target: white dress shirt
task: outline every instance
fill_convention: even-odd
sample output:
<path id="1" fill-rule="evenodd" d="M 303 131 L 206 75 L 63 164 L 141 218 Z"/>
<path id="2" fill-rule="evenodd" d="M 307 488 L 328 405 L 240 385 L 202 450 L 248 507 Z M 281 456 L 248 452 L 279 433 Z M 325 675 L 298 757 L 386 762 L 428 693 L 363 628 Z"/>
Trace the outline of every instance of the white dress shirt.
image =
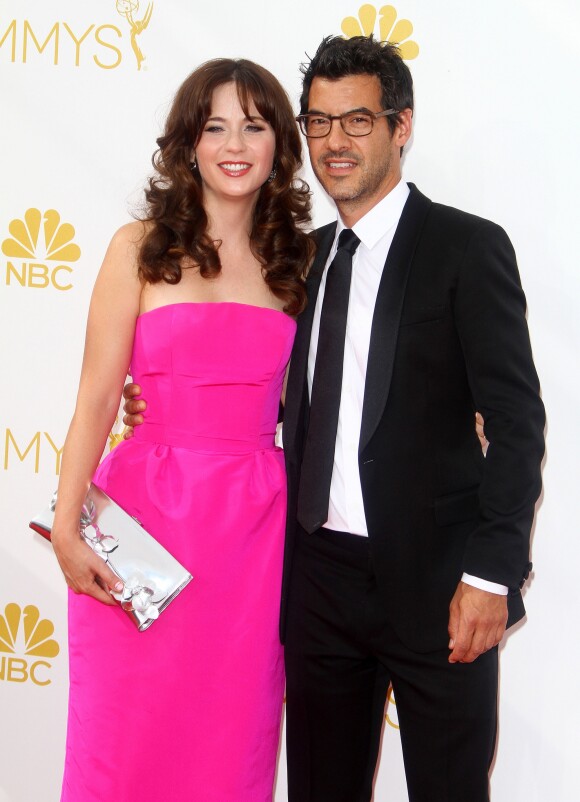
<path id="1" fill-rule="evenodd" d="M 374 307 L 383 270 L 409 191 L 407 184 L 401 180 L 393 190 L 355 224 L 352 229 L 361 241 L 353 257 L 352 274 L 346 330 L 341 397 L 339 412 L 333 470 L 331 482 L 327 528 L 362 536 L 368 536 L 359 471 L 358 454 L 366 373 Z M 328 269 L 337 249 L 338 237 L 345 226 L 339 216 L 335 237 L 322 277 L 314 312 L 307 371 L 308 389 L 311 394 L 319 333 L 320 319 Z M 507 587 L 464 574 L 462 578 L 465 583 L 496 593 L 507 594 Z"/>

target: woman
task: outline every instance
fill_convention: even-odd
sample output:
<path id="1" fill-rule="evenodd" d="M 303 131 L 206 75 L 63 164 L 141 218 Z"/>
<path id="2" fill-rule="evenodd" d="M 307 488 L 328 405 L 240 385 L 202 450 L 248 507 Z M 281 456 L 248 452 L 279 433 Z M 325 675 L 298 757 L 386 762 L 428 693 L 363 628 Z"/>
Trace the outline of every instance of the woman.
<path id="1" fill-rule="evenodd" d="M 294 318 L 305 305 L 303 276 L 314 246 L 300 227 L 309 221 L 309 189 L 293 177 L 301 163 L 301 147 L 289 100 L 274 76 L 253 62 L 221 59 L 205 63 L 188 78 L 177 93 L 154 161 L 158 175 L 149 182 L 146 222 L 124 226 L 114 236 L 93 290 L 77 407 L 66 439 L 52 541 L 71 593 L 69 600 L 70 702 L 62 802 L 166 800 L 170 802 L 266 802 L 272 795 L 284 687 L 283 660 L 277 632 L 285 513 L 285 478 L 282 453 L 273 446 L 278 406 L 295 330 Z M 154 626 L 141 634 L 110 598 L 119 580 L 77 535 L 80 509 L 91 478 L 159 540 L 195 577 Z M 149 401 L 144 424 L 96 469 L 117 409 L 128 366 Z"/>

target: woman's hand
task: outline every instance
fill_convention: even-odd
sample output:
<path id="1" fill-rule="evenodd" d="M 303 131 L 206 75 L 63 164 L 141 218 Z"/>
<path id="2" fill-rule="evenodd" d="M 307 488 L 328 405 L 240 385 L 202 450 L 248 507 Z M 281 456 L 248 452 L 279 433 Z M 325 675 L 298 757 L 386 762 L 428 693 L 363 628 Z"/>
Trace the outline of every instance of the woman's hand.
<path id="1" fill-rule="evenodd" d="M 97 555 L 80 537 L 77 531 L 72 534 L 64 533 L 60 534 L 53 531 L 52 538 L 52 545 L 68 586 L 76 593 L 83 593 L 90 596 L 107 605 L 117 604 L 110 595 L 111 591 L 122 592 L 123 584 L 102 558 Z"/>
<path id="2" fill-rule="evenodd" d="M 133 427 L 137 426 L 143 423 L 143 417 L 141 413 L 146 409 L 147 403 L 142 399 L 136 399 L 141 393 L 141 388 L 138 384 L 130 383 L 123 388 L 123 395 L 125 402 L 123 407 L 125 414 L 123 418 L 123 422 L 126 428 L 123 433 L 123 438 L 128 439 L 133 436 Z"/>

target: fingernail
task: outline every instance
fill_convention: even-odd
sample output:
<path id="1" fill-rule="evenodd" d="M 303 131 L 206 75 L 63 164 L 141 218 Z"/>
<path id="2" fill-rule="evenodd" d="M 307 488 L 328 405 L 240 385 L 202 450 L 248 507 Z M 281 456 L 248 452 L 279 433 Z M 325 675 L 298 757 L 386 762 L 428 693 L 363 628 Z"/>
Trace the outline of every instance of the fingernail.
<path id="1" fill-rule="evenodd" d="M 453 649 L 455 644 L 454 640 L 452 639 L 450 639 L 448 648 Z"/>
<path id="2" fill-rule="evenodd" d="M 123 583 L 120 581 L 115 584 L 114 589 L 117 592 L 121 592 L 123 589 Z"/>

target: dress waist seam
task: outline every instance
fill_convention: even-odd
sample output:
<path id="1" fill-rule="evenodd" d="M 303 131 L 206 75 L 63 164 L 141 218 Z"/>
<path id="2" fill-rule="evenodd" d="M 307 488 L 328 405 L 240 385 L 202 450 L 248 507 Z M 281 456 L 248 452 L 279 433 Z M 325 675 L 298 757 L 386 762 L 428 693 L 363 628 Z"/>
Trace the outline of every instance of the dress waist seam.
<path id="1" fill-rule="evenodd" d="M 206 436 L 178 430 L 166 426 L 162 424 L 145 423 L 135 428 L 134 435 L 136 440 L 208 453 L 241 454 L 267 450 L 279 450 L 274 441 L 275 432 L 258 435 L 254 440 L 247 440 Z"/>

